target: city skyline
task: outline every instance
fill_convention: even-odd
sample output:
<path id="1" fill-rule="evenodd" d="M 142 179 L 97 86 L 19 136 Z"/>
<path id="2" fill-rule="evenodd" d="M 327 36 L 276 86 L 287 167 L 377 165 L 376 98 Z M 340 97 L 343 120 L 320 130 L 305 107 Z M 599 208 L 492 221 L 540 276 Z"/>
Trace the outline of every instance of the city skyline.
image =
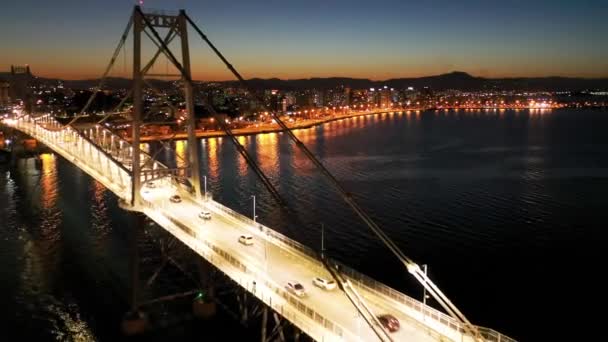
<path id="1" fill-rule="evenodd" d="M 492 78 L 557 76 L 595 78 L 608 77 L 608 46 L 602 43 L 602 37 L 608 33 L 608 24 L 601 19 L 608 11 L 608 5 L 599 1 L 587 1 L 582 4 L 569 1 L 537 1 L 532 4 L 522 1 L 489 4 L 481 1 L 464 1 L 455 5 L 443 0 L 425 4 L 407 4 L 390 0 L 383 0 L 372 3 L 357 1 L 346 2 L 340 0 L 327 4 L 317 0 L 305 1 L 252 3 L 240 0 L 226 4 L 216 1 L 207 3 L 206 7 L 191 1 L 149 1 L 144 2 L 145 7 L 170 9 L 184 8 L 246 78 L 266 78 L 297 79 L 319 77 L 349 77 L 376 80 L 437 75 L 459 70 L 475 76 Z M 102 73 L 123 30 L 135 2 L 114 0 L 93 4 L 67 0 L 39 4 L 34 1 L 22 1 L 2 11 L 0 18 L 0 40 L 5 45 L 0 60 L 3 71 L 12 65 L 29 64 L 36 75 L 49 78 L 76 79 L 98 78 Z M 215 81 L 231 80 L 229 73 L 194 34 L 190 32 L 194 79 Z M 130 77 L 130 59 L 120 55 L 111 76 Z M 165 64 L 162 60 L 156 68 L 163 71 Z M 131 43 L 129 39 L 125 52 L 128 57 Z"/>

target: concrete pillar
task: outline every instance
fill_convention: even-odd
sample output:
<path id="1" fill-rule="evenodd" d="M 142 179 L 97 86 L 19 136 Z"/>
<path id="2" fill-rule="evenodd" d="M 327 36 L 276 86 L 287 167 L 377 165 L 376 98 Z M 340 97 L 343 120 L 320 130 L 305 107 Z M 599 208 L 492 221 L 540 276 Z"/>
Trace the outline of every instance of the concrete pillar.
<path id="1" fill-rule="evenodd" d="M 133 149 L 132 162 L 131 196 L 132 205 L 137 205 L 141 202 L 140 193 L 141 187 L 140 170 L 141 166 L 140 161 L 140 127 L 142 123 L 143 99 L 143 94 L 142 90 L 143 84 L 143 76 L 141 70 L 141 33 L 144 28 L 144 24 L 139 7 L 136 7 L 132 17 L 133 23 L 133 111 L 132 134 L 132 145 Z"/>
<path id="2" fill-rule="evenodd" d="M 187 77 L 182 77 L 184 87 L 187 115 L 188 148 L 189 154 L 190 179 L 193 186 L 197 198 L 201 198 L 200 168 L 198 148 L 196 133 L 196 122 L 194 110 L 194 104 L 190 65 L 187 23 L 185 12 L 181 9 L 178 19 L 178 28 L 181 41 L 182 55 L 182 65 Z"/>
<path id="3" fill-rule="evenodd" d="M 268 311 L 268 307 L 264 305 L 263 309 L 262 310 L 262 317 L 261 336 L 261 342 L 266 342 L 267 338 L 267 325 Z"/>

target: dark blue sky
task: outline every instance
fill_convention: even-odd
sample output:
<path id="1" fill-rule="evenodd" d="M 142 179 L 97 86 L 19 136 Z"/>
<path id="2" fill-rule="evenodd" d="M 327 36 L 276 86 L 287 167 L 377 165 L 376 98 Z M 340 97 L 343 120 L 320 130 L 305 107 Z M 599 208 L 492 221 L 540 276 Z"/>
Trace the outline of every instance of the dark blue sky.
<path id="1" fill-rule="evenodd" d="M 272 77 L 289 78 L 335 76 L 347 76 L 380 79 L 436 74 L 458 70 L 489 77 L 554 75 L 596 77 L 608 76 L 608 0 L 552 1 L 432 0 L 428 1 L 386 0 L 362 1 L 325 0 L 265 0 L 197 0 L 146 0 L 144 6 L 150 8 L 173 9 L 184 8 L 233 63 L 248 77 Z M 125 26 L 135 1 L 123 0 L 74 1 L 70 0 L 18 0 L 2 6 L 0 13 L 0 70 L 7 69 L 12 64 L 30 64 L 35 74 L 72 78 L 98 77 L 102 72 Z M 197 79 L 229 79 L 229 74 L 201 46 L 191 30 L 193 73 Z M 128 70 L 130 62 L 121 58 L 114 72 L 117 77 Z M 130 41 L 125 53 L 131 54 Z M 165 61 L 157 68 L 164 69 Z"/>

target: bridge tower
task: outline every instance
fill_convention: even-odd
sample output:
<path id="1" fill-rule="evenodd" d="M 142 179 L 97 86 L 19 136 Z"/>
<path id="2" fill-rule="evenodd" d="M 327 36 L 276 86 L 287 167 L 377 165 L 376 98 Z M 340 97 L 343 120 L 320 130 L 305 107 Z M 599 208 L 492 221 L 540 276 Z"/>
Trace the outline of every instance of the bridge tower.
<path id="1" fill-rule="evenodd" d="M 140 139 L 143 116 L 143 88 L 145 81 L 145 77 L 150 65 L 154 63 L 159 53 L 163 53 L 175 68 L 180 71 L 180 77 L 185 101 L 188 150 L 186 158 L 186 168 L 185 177 L 191 185 L 195 196 L 201 197 L 199 151 L 195 132 L 196 126 L 194 108 L 193 87 L 191 73 L 186 14 L 184 10 L 180 10 L 178 14 L 156 11 L 144 11 L 137 5 L 132 15 L 133 45 L 133 84 L 132 88 L 133 100 L 132 133 L 133 151 L 132 206 L 141 204 L 140 192 L 141 188 L 141 163 L 134 162 L 141 159 Z M 143 69 L 142 67 L 142 32 L 159 48 L 157 52 Z M 178 37 L 181 45 L 181 62 L 177 60 L 174 54 L 168 46 L 173 37 Z M 167 37 L 163 40 L 155 29 L 168 29 Z M 154 74 L 163 77 L 173 75 L 162 75 Z"/>
<path id="2" fill-rule="evenodd" d="M 146 76 L 161 77 L 179 77 L 184 98 L 187 133 L 187 144 L 188 154 L 184 156 L 185 166 L 175 169 L 174 177 L 180 180 L 186 180 L 190 186 L 189 191 L 196 197 L 201 198 L 199 150 L 195 131 L 196 127 L 193 87 L 191 73 L 186 14 L 184 10 L 173 12 L 144 10 L 139 6 L 135 6 L 131 18 L 130 25 L 125 32 L 125 36 L 132 30 L 133 44 L 133 62 L 131 95 L 133 103 L 131 130 L 132 137 L 131 144 L 132 152 L 131 177 L 131 200 L 132 218 L 130 244 L 131 308 L 123 320 L 123 331 L 128 335 L 140 334 L 146 330 L 147 322 L 146 314 L 140 310 L 142 304 L 141 291 L 138 246 L 142 233 L 146 228 L 145 216 L 138 212 L 143 204 L 141 190 L 149 170 L 144 170 L 146 157 L 141 148 L 141 133 L 145 118 L 144 89 L 146 85 L 155 91 L 154 87 L 146 80 Z M 180 73 L 176 74 L 149 74 L 150 69 L 162 53 L 167 59 Z M 215 313 L 215 304 L 211 305 L 195 300 L 192 311 L 201 315 Z M 144 42 L 146 36 L 157 49 L 149 60 L 144 60 L 144 56 L 148 56 Z M 180 51 L 175 54 L 169 45 L 175 38 L 179 38 Z M 209 267 L 201 266 L 201 278 L 205 277 Z M 180 297 L 185 294 L 172 294 L 161 301 Z M 163 268 L 164 264 L 160 264 L 157 274 Z M 159 33 L 160 29 L 165 35 L 162 39 Z M 175 58 L 181 54 L 181 60 Z M 114 55 L 111 64 L 116 60 Z M 121 40 L 124 44 L 126 36 Z M 151 284 L 149 279 L 147 286 Z"/>

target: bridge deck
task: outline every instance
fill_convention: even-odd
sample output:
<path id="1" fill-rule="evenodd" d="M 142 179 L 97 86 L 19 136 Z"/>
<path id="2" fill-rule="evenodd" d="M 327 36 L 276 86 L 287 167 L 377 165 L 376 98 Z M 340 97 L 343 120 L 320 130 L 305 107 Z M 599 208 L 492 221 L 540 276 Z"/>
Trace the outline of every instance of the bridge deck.
<path id="1" fill-rule="evenodd" d="M 318 288 L 312 285 L 312 280 L 315 276 L 330 277 L 319 261 L 312 260 L 307 256 L 280 243 L 257 228 L 233 217 L 220 209 L 221 205 L 215 202 L 201 203 L 185 197 L 181 203 L 173 203 L 168 200 L 175 189 L 167 184 L 158 188 L 145 190 L 144 199 L 150 206 L 144 209 L 145 213 L 165 226 L 168 220 L 172 226 L 169 230 L 181 240 L 196 251 L 213 247 L 223 251 L 238 261 L 246 269 L 241 269 L 235 275 L 242 286 L 269 303 L 272 296 L 277 312 L 291 311 L 292 315 L 297 315 L 302 328 L 305 332 L 315 325 L 314 319 L 298 310 L 291 310 L 285 306 L 285 296 L 293 297 L 283 289 L 288 281 L 299 281 L 307 290 L 309 296 L 296 301 L 306 306 L 336 326 L 333 330 L 338 335 L 320 333 L 324 340 L 339 337 L 340 331 L 346 340 L 372 341 L 377 338 L 353 306 L 339 289 L 329 292 Z M 395 340 L 412 341 L 434 341 L 432 332 L 399 310 L 395 310 L 395 304 L 368 291 L 360 292 L 367 300 L 375 313 L 392 313 L 401 321 L 401 329 L 393 335 Z M 254 235 L 254 245 L 246 246 L 238 242 L 238 237 L 242 234 Z M 212 220 L 203 220 L 197 216 L 204 207 L 212 213 Z M 216 252 L 212 258 L 226 258 Z M 186 229 L 179 228 L 183 225 Z"/>

